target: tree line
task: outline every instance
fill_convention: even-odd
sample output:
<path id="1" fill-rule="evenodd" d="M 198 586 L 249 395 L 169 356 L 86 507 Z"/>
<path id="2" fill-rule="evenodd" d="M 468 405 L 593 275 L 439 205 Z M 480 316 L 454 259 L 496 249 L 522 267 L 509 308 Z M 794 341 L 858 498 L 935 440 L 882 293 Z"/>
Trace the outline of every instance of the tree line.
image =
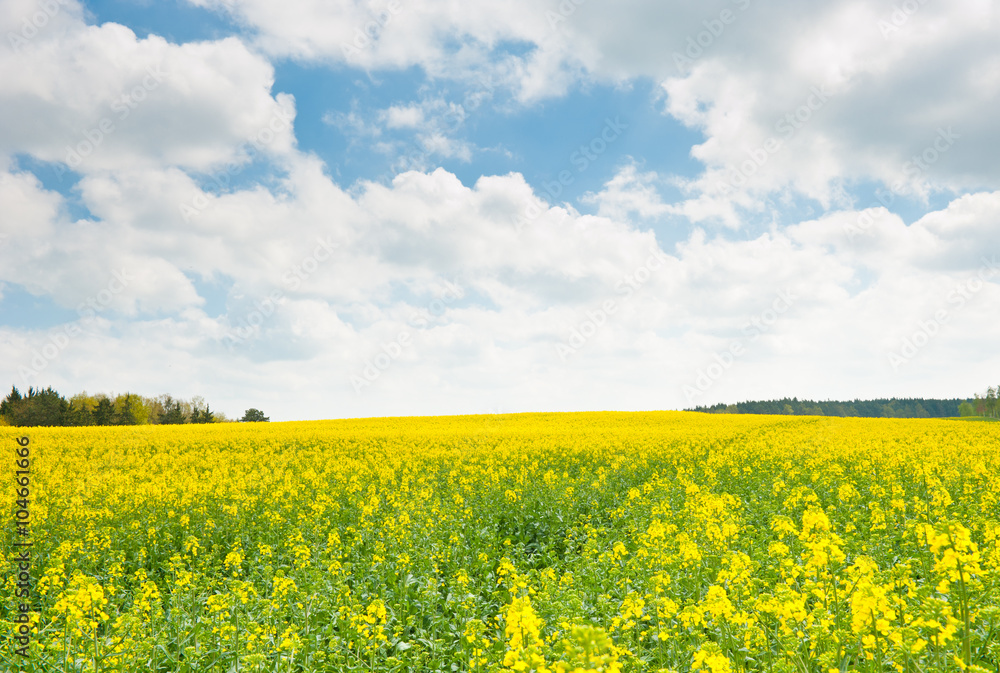
<path id="1" fill-rule="evenodd" d="M 15 386 L 0 404 L 0 419 L 7 425 L 28 427 L 37 426 L 92 426 L 203 423 L 225 422 L 229 420 L 221 413 L 213 412 L 203 398 L 196 396 L 190 400 L 176 399 L 169 395 L 146 397 L 131 393 L 114 395 L 80 393 L 67 399 L 52 388 L 31 388 L 23 395 Z"/>
<path id="2" fill-rule="evenodd" d="M 972 402 L 968 403 L 967 413 L 961 414 L 964 416 L 980 416 L 996 418 L 1000 416 L 1000 391 L 1000 385 L 993 387 L 988 387 L 983 395 L 976 393 Z"/>
<path id="3" fill-rule="evenodd" d="M 896 398 L 844 401 L 822 401 L 800 400 L 794 397 L 765 401 L 750 401 L 727 404 L 721 403 L 710 406 L 700 406 L 687 410 L 710 413 L 762 414 L 789 415 L 816 415 L 846 417 L 930 418 L 958 417 L 962 415 L 973 416 L 971 400 L 951 399 Z M 996 390 L 994 390 L 994 407 L 995 411 Z"/>

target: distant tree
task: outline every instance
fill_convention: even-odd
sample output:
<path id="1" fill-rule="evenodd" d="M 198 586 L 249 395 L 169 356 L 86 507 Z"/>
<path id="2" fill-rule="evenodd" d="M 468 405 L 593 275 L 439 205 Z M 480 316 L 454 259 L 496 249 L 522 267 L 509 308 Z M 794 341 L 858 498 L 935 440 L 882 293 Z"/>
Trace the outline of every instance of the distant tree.
<path id="1" fill-rule="evenodd" d="M 94 419 L 93 412 L 98 403 L 98 397 L 90 395 L 85 391 L 69 397 L 70 408 L 67 420 L 67 425 L 76 426 L 89 426 L 95 424 Z"/>
<path id="2" fill-rule="evenodd" d="M 16 386 L 12 386 L 11 392 L 8 395 L 0 404 L 0 417 L 4 418 L 9 423 L 13 425 L 17 425 L 16 418 L 17 412 L 22 401 L 22 397 Z"/>
<path id="3" fill-rule="evenodd" d="M 843 416 L 864 417 L 953 417 L 958 415 L 958 409 L 963 400 L 959 399 L 885 399 L 863 400 L 855 399 L 851 402 L 798 400 L 787 398 L 765 401 L 746 401 L 733 404 L 718 403 L 711 406 L 700 406 L 688 410 L 709 413 L 770 414 Z"/>
<path id="4" fill-rule="evenodd" d="M 33 427 L 42 426 L 62 426 L 67 424 L 67 419 L 70 409 L 70 403 L 50 387 L 43 389 L 29 388 L 28 393 L 18 401 L 13 401 L 11 407 L 12 412 L 7 420 L 13 425 Z"/>
<path id="5" fill-rule="evenodd" d="M 69 426 L 90 426 L 94 425 L 94 420 L 92 412 L 78 403 L 70 402 L 70 407 L 66 416 L 65 424 Z"/>
<path id="6" fill-rule="evenodd" d="M 165 412 L 160 418 L 160 422 L 163 424 L 182 424 L 186 421 L 180 402 L 175 401 Z"/>
<path id="7" fill-rule="evenodd" d="M 251 408 L 246 410 L 241 422 L 269 422 L 269 417 L 265 416 L 263 412 L 255 408 Z"/>
<path id="8" fill-rule="evenodd" d="M 142 398 L 144 406 L 148 409 L 148 417 L 147 422 L 150 424 L 162 424 L 164 416 L 172 405 L 174 401 L 170 395 L 159 395 L 161 396 L 147 398 L 146 396 Z"/>
<path id="9" fill-rule="evenodd" d="M 191 422 L 200 423 L 224 422 L 228 420 L 223 413 L 213 412 L 202 397 L 195 397 L 189 402 L 166 395 L 150 398 L 131 393 L 110 397 L 103 394 L 90 395 L 84 391 L 67 400 L 50 387 L 45 389 L 30 388 L 24 395 L 13 385 L 10 393 L 0 401 L 0 419 L 4 424 L 14 426 L 61 426 L 167 424 L 185 423 L 190 415 Z"/>
<path id="10" fill-rule="evenodd" d="M 963 401 L 959 406 L 959 415 L 962 417 L 970 417 L 975 415 L 975 410 L 972 404 L 967 401 Z"/>
<path id="11" fill-rule="evenodd" d="M 144 405 L 141 397 L 135 394 L 127 393 L 117 397 L 114 404 L 115 408 L 114 424 L 119 425 L 135 425 L 146 424 L 148 421 L 148 408 Z"/>
<path id="12" fill-rule="evenodd" d="M 94 420 L 94 424 L 100 426 L 108 426 L 114 424 L 115 416 L 115 408 L 113 403 L 108 397 L 102 396 L 98 399 L 98 402 L 92 413 Z"/>

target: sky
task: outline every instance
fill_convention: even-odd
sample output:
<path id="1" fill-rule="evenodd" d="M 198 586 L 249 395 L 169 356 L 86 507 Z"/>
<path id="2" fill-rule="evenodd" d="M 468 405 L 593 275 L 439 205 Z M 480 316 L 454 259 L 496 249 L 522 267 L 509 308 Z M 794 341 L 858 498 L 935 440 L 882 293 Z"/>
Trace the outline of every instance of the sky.
<path id="1" fill-rule="evenodd" d="M 457 3 L 435 0 L 1 0 L 0 13 L 0 385 L 53 387 L 67 396 L 81 391 L 203 398 L 233 419 L 254 406 L 276 420 L 499 412 L 678 409 L 752 399 L 967 398 L 995 383 L 1000 366 L 1000 12 L 985 0 L 828 1 L 497 0 Z"/>

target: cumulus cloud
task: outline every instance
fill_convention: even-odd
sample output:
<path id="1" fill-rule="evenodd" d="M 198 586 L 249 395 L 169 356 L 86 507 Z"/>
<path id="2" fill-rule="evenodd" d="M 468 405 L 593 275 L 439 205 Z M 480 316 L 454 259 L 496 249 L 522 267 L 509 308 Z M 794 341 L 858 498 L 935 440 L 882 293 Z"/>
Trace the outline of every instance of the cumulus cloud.
<path id="1" fill-rule="evenodd" d="M 626 220 L 632 215 L 643 219 L 655 217 L 677 211 L 663 202 L 657 183 L 660 177 L 653 171 L 640 173 L 639 168 L 633 161 L 618 170 L 614 177 L 606 183 L 600 192 L 585 195 L 582 200 L 584 203 L 596 205 L 598 209 L 598 214 L 620 220 Z"/>
<path id="2" fill-rule="evenodd" d="M 424 117 L 423 112 L 418 106 L 392 106 L 385 111 L 385 115 L 386 123 L 389 128 L 412 128 L 419 127 L 423 121 Z"/>
<path id="3" fill-rule="evenodd" d="M 177 169 L 130 174 L 129 178 L 87 177 L 80 190 L 98 222 L 67 222 L 58 199 L 26 174 L 6 174 L 0 188 L 47 232 L 44 244 L 24 245 L 3 260 L 7 281 L 22 282 L 28 268 L 60 270 L 37 279 L 46 295 L 71 308 L 102 291 L 120 266 L 138 273 L 72 347 L 123 364 L 135 338 L 184 372 L 201 362 L 223 382 L 263 386 L 261 376 L 275 376 L 276 385 L 309 385 L 324 394 L 324 403 L 284 414 L 330 415 L 331 402 L 344 413 L 365 408 L 365 394 L 375 393 L 384 409 L 483 411 L 489 403 L 530 404 L 545 392 L 548 408 L 600 408 L 612 390 L 623 409 L 683 406 L 739 396 L 832 390 L 881 392 L 946 376 L 942 360 L 975 329 L 977 339 L 997 338 L 997 326 L 980 321 L 975 307 L 1000 300 L 1000 274 L 988 277 L 957 306 L 955 288 L 975 277 L 985 264 L 974 243 L 994 245 L 997 193 L 966 196 L 908 226 L 888 213 L 876 213 L 872 225 L 853 231 L 864 211 L 845 210 L 743 241 L 699 230 L 675 247 L 665 249 L 652 233 L 612 214 L 592 215 L 542 204 L 520 175 L 484 177 L 468 186 L 444 170 L 402 173 L 389 185 L 366 183 L 349 194 L 329 180 L 317 159 L 298 157 L 275 192 L 258 187 L 211 197 L 208 207 L 186 222 L 176 207 L 176 199 L 199 186 Z M 888 357 L 942 309 L 950 319 L 918 355 L 893 368 Z M 229 289 L 223 314 L 210 317 L 195 286 L 198 279 L 224 279 Z M 25 362 L 51 335 L 21 331 L 6 338 L 14 362 Z M 698 378 L 735 343 L 743 349 L 726 373 L 701 391 Z M 643 175 L 626 169 L 593 199 L 620 205 L 623 186 Z M 55 359 L 46 375 L 73 378 L 76 358 Z M 514 221 L 533 205 L 540 213 L 519 229 Z M 530 383 L 513 375 L 512 371 L 531 372 Z M 406 406 L 406 395 L 421 397 L 421 404 Z M 823 362 L 843 362 L 832 372 Z"/>
<path id="4" fill-rule="evenodd" d="M 0 128 L 0 155 L 29 154 L 44 161 L 60 163 L 78 173 L 169 166 L 204 171 L 227 162 L 246 160 L 246 146 L 256 141 L 277 157 L 287 153 L 294 147 L 294 101 L 290 96 L 269 94 L 274 77 L 273 66 L 236 38 L 177 45 L 154 34 L 140 40 L 130 29 L 117 24 L 85 25 L 77 2 L 65 0 L 49 23 L 22 44 L 0 46 L 0 104 L 5 122 Z M 30 18 L 48 4 L 19 2 L 19 8 Z"/>
<path id="5" fill-rule="evenodd" d="M 691 62 L 690 71 L 665 78 L 666 110 L 686 124 L 704 131 L 708 139 L 691 151 L 707 168 L 695 186 L 706 194 L 741 199 L 745 206 L 764 193 L 790 188 L 827 206 L 849 202 L 843 188 L 864 180 L 884 183 L 902 194 L 925 196 L 929 192 L 996 187 L 1000 176 L 984 157 L 1000 140 L 995 127 L 989 128 L 986 100 L 997 102 L 1000 91 L 996 84 L 998 45 L 992 38 L 998 18 L 990 3 L 971 1 L 946 5 L 914 4 L 916 11 L 898 17 L 868 4 L 844 2 L 782 16 L 783 8 L 758 6 L 747 10 L 746 20 L 769 22 L 770 31 L 760 26 L 731 41 L 726 32 Z"/>
<path id="6" fill-rule="evenodd" d="M 690 185 L 693 194 L 685 212 L 691 217 L 735 221 L 731 206 L 751 207 L 760 194 L 787 189 L 829 205 L 851 205 L 845 186 L 872 179 L 921 198 L 932 192 L 998 187 L 999 174 L 991 153 L 1000 141 L 990 115 L 1000 97 L 1000 47 L 994 37 L 1000 20 L 993 4 L 985 0 L 964 0 L 946 5 L 920 2 L 886 8 L 850 0 L 820 5 L 717 0 L 697 5 L 636 0 L 616 4 L 571 2 L 484 2 L 474 12 L 443 2 L 373 4 L 347 1 L 328 3 L 293 0 L 294 11 L 262 0 L 198 2 L 224 8 L 259 32 L 259 43 L 271 53 L 309 60 L 336 61 L 367 69 L 421 67 L 430 76 L 470 82 L 487 77 L 507 87 L 524 102 L 560 95 L 572 86 L 590 81 L 625 82 L 647 77 L 663 83 L 664 111 L 705 134 L 706 140 L 691 150 L 706 172 Z"/>

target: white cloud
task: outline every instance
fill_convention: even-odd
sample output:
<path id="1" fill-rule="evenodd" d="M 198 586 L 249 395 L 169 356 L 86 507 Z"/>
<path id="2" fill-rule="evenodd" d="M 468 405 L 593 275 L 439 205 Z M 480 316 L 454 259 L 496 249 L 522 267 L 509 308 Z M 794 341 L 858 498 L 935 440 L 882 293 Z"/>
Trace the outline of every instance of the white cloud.
<path id="1" fill-rule="evenodd" d="M 1000 137 L 991 115 L 1000 100 L 1000 44 L 994 39 L 1000 19 L 994 5 L 986 0 L 917 4 L 915 11 L 848 0 L 818 5 L 717 0 L 698 4 L 636 0 L 621 3 L 479 2 L 475 10 L 432 0 L 397 3 L 384 26 L 370 23 L 385 8 L 374 3 L 292 1 L 292 7 L 259 0 L 224 2 L 237 17 L 260 30 L 260 44 L 272 54 L 310 60 L 330 60 L 368 69 L 421 67 L 432 77 L 449 77 L 475 88 L 476 78 L 499 81 L 525 102 L 562 94 L 574 84 L 587 81 L 624 82 L 646 77 L 663 82 L 667 112 L 707 136 L 691 153 L 707 166 L 685 210 L 692 217 L 733 219 L 732 204 L 751 207 L 759 194 L 789 189 L 829 205 L 850 205 L 844 186 L 872 179 L 914 194 L 1000 187 L 1000 177 L 994 157 Z M 946 152 L 930 152 L 942 128 L 954 138 Z M 346 49 L 367 27 L 372 37 L 362 48 Z M 723 186 L 736 180 L 738 189 L 723 195 Z M 506 44 L 528 45 L 528 50 L 508 51 Z M 909 162 L 925 153 L 934 161 Z"/>
<path id="2" fill-rule="evenodd" d="M 168 166 L 207 170 L 229 161 L 244 160 L 247 143 L 256 143 L 278 157 L 293 149 L 294 100 L 289 96 L 268 94 L 274 78 L 273 67 L 236 38 L 176 45 L 154 34 L 141 40 L 128 28 L 111 22 L 97 27 L 83 24 L 78 4 L 69 1 L 45 29 L 16 49 L 0 46 L 0 108 L 5 122 L 0 127 L 0 156 L 26 153 L 44 161 L 61 162 L 80 173 Z M 29 3 L 20 2 L 22 11 L 30 12 Z M 36 1 L 34 8 L 46 6 Z"/>
<path id="3" fill-rule="evenodd" d="M 599 214 L 613 219 L 626 220 L 633 214 L 644 219 L 675 212 L 668 204 L 663 203 L 657 185 L 658 175 L 654 172 L 640 173 L 637 166 L 633 161 L 618 170 L 614 177 L 606 183 L 598 194 L 587 194 L 581 199 L 585 203 L 597 205 Z"/>
<path id="4" fill-rule="evenodd" d="M 987 110 L 1000 99 L 1000 87 L 994 86 L 999 46 L 993 38 L 998 20 L 991 4 L 973 0 L 945 5 L 923 5 L 896 31 L 883 38 L 878 24 L 883 18 L 874 6 L 844 1 L 812 11 L 780 15 L 781 8 L 760 6 L 747 10 L 746 19 L 774 22 L 770 31 L 760 26 L 731 41 L 726 33 L 685 73 L 664 80 L 668 111 L 688 125 L 703 131 L 709 140 L 691 150 L 708 168 L 696 186 L 711 194 L 720 195 L 720 185 L 736 186 L 745 206 L 764 193 L 789 187 L 826 204 L 847 202 L 842 187 L 865 180 L 895 185 L 898 192 L 925 195 L 930 191 L 972 189 L 1000 184 L 1000 173 L 985 158 L 1000 142 L 995 125 L 990 125 Z"/>
<path id="5" fill-rule="evenodd" d="M 955 287 L 973 277 L 982 267 L 981 250 L 998 249 L 992 224 L 1000 205 L 998 193 L 971 194 L 909 226 L 886 214 L 853 239 L 845 233 L 860 213 L 847 210 L 741 242 L 700 231 L 656 260 L 657 240 L 624 220 L 548 206 L 519 232 L 512 220 L 539 199 L 519 175 L 484 177 L 470 187 L 443 170 L 399 175 L 389 187 L 367 182 L 349 194 L 331 182 L 316 159 L 297 157 L 276 192 L 255 188 L 212 197 L 209 207 L 186 223 L 175 205 L 198 186 L 176 169 L 87 177 L 80 186 L 83 200 L 99 221 L 71 223 L 61 214 L 59 199 L 25 174 L 7 174 L 0 183 L 4 198 L 38 221 L 45 243 L 0 250 L 5 282 L 21 283 L 28 269 L 48 269 L 38 280 L 41 293 L 70 308 L 105 288 L 117 267 L 140 270 L 134 281 L 31 383 L 88 380 L 89 387 L 135 387 L 112 371 L 127 367 L 152 390 L 205 395 L 222 410 L 237 413 L 251 403 L 231 392 L 235 388 L 261 391 L 293 386 L 316 392 L 316 401 L 292 409 L 275 396 L 259 402 L 277 418 L 485 410 L 490 407 L 562 409 L 599 408 L 659 408 L 770 395 L 853 395 L 955 393 L 954 349 L 1000 336 L 994 323 L 982 321 L 983 308 L 1000 299 L 1000 285 L 991 277 L 960 307 L 948 301 Z M 8 329 L 0 339 L 11 378 L 52 338 L 50 332 Z M 951 319 L 915 357 L 893 369 L 888 356 L 942 308 Z M 746 349 L 718 381 L 689 401 L 683 391 L 735 341 Z M 191 281 L 198 278 L 226 279 L 231 284 L 225 316 L 208 317 Z M 645 199 L 622 200 L 623 186 L 642 186 L 643 174 L 625 168 L 594 201 L 621 205 L 623 213 L 641 212 Z M 350 382 L 405 332 L 409 339 L 359 396 Z M 791 296 L 793 305 L 779 315 L 767 313 L 779 296 Z M 174 369 L 129 365 L 150 356 Z M 574 330 L 588 335 L 582 345 L 572 342 Z M 567 357 L 560 344 L 577 349 Z"/>
<path id="6" fill-rule="evenodd" d="M 385 111 L 386 125 L 390 128 L 415 128 L 420 126 L 424 120 L 423 110 L 419 107 L 414 105 L 408 106 L 392 106 Z"/>
<path id="7" fill-rule="evenodd" d="M 329 111 L 322 118 L 323 122 L 339 128 L 350 143 L 364 145 L 390 157 L 396 172 L 431 169 L 437 160 L 455 158 L 469 162 L 480 149 L 473 143 L 463 138 L 463 125 L 469 112 L 464 105 L 447 101 L 440 97 L 427 97 L 407 105 L 396 105 L 368 112 L 359 109 L 355 102 L 349 112 Z M 466 95 L 465 104 L 477 105 L 482 102 L 477 93 Z"/>

